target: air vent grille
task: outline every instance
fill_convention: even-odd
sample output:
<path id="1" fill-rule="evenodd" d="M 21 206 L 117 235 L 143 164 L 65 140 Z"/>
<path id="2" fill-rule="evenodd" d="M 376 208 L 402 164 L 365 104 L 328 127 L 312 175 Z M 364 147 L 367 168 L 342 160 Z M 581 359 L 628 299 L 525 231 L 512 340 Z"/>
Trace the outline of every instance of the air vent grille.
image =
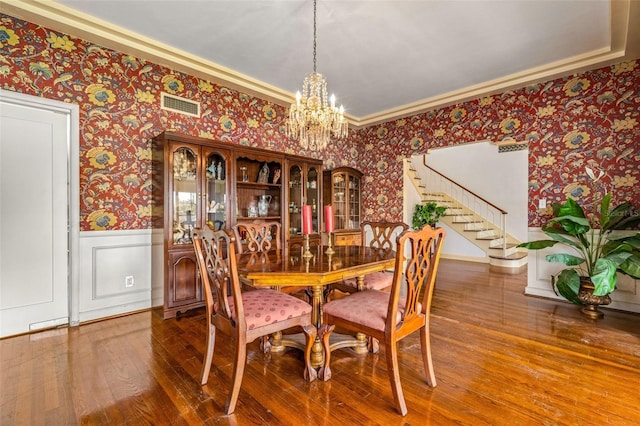
<path id="1" fill-rule="evenodd" d="M 182 98 L 163 92 L 161 94 L 161 109 L 168 110 L 174 112 L 183 114 L 195 117 L 200 117 L 200 103 L 198 102 Z"/>

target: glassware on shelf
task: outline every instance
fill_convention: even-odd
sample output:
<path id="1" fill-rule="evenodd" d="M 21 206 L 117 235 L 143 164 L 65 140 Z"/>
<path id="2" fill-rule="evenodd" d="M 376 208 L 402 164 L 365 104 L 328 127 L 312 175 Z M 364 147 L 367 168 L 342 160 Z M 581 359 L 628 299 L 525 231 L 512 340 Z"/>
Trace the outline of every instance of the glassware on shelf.
<path id="1" fill-rule="evenodd" d="M 242 177 L 241 175 L 242 182 L 248 182 L 247 168 L 246 166 L 242 166 L 241 168 L 240 166 L 241 173 L 242 171 Z"/>

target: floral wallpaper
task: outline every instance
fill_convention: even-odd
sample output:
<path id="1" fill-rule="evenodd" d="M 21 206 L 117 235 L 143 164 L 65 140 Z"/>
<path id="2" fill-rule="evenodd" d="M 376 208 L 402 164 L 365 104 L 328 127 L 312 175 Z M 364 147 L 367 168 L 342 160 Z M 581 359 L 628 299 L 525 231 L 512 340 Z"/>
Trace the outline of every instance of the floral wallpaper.
<path id="1" fill-rule="evenodd" d="M 541 218 L 534 201 L 542 197 L 559 202 L 567 195 L 588 200 L 594 196 L 584 168 L 589 165 L 596 173 L 605 172 L 599 183 L 615 190 L 617 199 L 631 199 L 640 206 L 640 128 L 638 124 L 640 109 L 640 68 L 635 61 L 488 97 L 350 132 L 347 142 L 332 145 L 324 152 L 306 152 L 285 135 L 285 107 L 128 55 L 0 13 L 0 88 L 78 104 L 80 109 L 80 230 L 112 230 L 151 228 L 152 207 L 150 138 L 167 130 L 240 144 L 322 158 L 327 169 L 346 164 L 365 172 L 364 219 L 402 220 L 402 158 L 425 151 L 430 147 L 455 145 L 483 139 L 529 141 L 529 225 L 540 226 Z M 201 102 L 202 118 L 195 118 L 160 110 L 160 92 L 165 92 Z"/>
<path id="2" fill-rule="evenodd" d="M 402 218 L 402 201 L 397 202 L 399 176 L 402 172 L 402 159 L 412 154 L 423 153 L 429 148 L 456 145 L 480 140 L 529 142 L 529 226 L 542 226 L 545 216 L 551 216 L 551 202 L 563 202 L 568 196 L 578 200 L 584 205 L 592 207 L 594 199 L 599 200 L 605 190 L 614 193 L 613 203 L 629 200 L 640 210 L 640 67 L 637 60 L 567 77 L 389 122 L 362 130 L 359 136 L 364 153 L 360 163 L 366 174 L 366 182 L 372 185 L 365 187 L 365 216 L 372 217 Z M 537 199 L 547 198 L 549 208 L 538 212 Z M 596 182 L 587 174 L 587 168 L 591 170 L 598 181 L 599 190 L 595 191 Z"/>

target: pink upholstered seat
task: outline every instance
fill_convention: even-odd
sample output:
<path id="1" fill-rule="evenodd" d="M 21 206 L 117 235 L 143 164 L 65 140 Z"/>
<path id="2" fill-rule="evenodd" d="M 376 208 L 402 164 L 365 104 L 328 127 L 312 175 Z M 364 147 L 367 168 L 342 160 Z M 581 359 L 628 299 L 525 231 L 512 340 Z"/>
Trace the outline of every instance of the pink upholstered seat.
<path id="1" fill-rule="evenodd" d="M 382 271 L 369 274 L 364 277 L 364 290 L 382 290 L 387 289 L 391 286 L 393 277 L 393 271 Z M 343 280 L 344 284 L 357 290 L 357 280 L 354 278 Z"/>
<path id="2" fill-rule="evenodd" d="M 311 305 L 299 299 L 272 289 L 260 289 L 253 291 L 247 291 L 242 293 L 242 298 L 248 330 L 252 330 L 259 327 L 280 322 L 289 319 L 311 313 L 312 309 Z M 236 322 L 233 296 L 228 297 L 232 320 Z"/>
<path id="3" fill-rule="evenodd" d="M 375 290 L 356 292 L 347 298 L 339 299 L 331 302 L 323 307 L 323 311 L 328 315 L 339 317 L 354 323 L 376 330 L 384 331 L 390 295 L 389 292 Z M 398 304 L 398 308 L 396 324 L 399 324 L 404 314 L 406 300 L 401 298 Z M 421 305 L 418 303 L 418 310 L 421 310 Z"/>

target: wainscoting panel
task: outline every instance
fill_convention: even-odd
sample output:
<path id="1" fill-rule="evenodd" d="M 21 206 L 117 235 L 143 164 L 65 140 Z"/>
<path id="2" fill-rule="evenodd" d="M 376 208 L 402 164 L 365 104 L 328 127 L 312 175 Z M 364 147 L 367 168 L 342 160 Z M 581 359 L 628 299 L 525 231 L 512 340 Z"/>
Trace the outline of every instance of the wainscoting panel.
<path id="1" fill-rule="evenodd" d="M 528 272 L 528 282 L 525 290 L 525 294 L 529 295 L 566 300 L 553 292 L 551 282 L 551 275 L 555 275 L 565 268 L 563 264 L 547 262 L 545 258 L 547 254 L 563 252 L 569 252 L 569 249 L 562 246 L 547 249 L 534 251 L 529 251 Z M 611 295 L 612 303 L 606 307 L 627 311 L 640 313 L 640 280 L 636 280 L 624 275 L 618 274 L 617 288 Z M 529 235 L 527 241 L 546 239 L 546 235 L 538 228 L 529 228 Z"/>
<path id="2" fill-rule="evenodd" d="M 163 301 L 163 274 L 162 269 L 163 253 L 162 230 L 135 230 L 133 231 L 97 231 L 80 233 L 79 276 L 79 318 L 80 322 L 126 313 L 161 305 Z"/>

